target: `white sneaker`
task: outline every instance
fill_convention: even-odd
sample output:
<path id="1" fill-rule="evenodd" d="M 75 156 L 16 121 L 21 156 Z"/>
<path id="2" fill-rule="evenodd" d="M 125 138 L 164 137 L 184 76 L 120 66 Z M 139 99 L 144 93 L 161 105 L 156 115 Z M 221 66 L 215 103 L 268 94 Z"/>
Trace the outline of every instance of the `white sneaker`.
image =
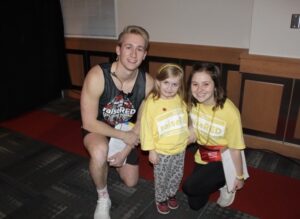
<path id="1" fill-rule="evenodd" d="M 220 195 L 217 201 L 217 204 L 221 207 L 226 207 L 230 206 L 233 202 L 235 198 L 235 193 L 237 192 L 233 191 L 235 192 L 228 192 L 227 187 L 226 185 L 221 188 L 220 189 Z"/>
<path id="2" fill-rule="evenodd" d="M 98 199 L 96 208 L 94 214 L 94 219 L 110 219 L 110 214 L 111 202 L 110 198 L 101 198 L 99 199 Z"/>

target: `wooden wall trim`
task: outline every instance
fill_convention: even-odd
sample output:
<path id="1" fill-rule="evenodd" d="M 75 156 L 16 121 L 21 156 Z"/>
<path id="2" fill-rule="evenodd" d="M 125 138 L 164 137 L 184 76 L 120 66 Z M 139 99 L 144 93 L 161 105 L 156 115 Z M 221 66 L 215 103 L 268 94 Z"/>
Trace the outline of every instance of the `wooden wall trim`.
<path id="1" fill-rule="evenodd" d="M 296 79 L 300 79 L 300 59 L 288 58 L 275 57 L 267 56 L 255 55 L 251 55 L 246 52 L 241 54 L 240 61 L 240 71 L 242 72 L 249 73 L 253 73 L 274 76 L 292 78 Z"/>
<path id="2" fill-rule="evenodd" d="M 92 51 L 111 52 L 115 52 L 116 42 L 116 40 L 105 39 L 101 39 L 83 38 L 74 38 L 66 37 L 65 40 L 66 49 L 84 50 L 88 51 Z"/>
<path id="3" fill-rule="evenodd" d="M 265 138 L 254 136 L 244 134 L 245 144 L 246 142 L 246 147 L 257 149 L 261 149 L 271 151 L 273 151 L 280 154 L 284 156 L 300 159 L 300 146 L 298 145 L 293 144 L 280 141 L 273 140 Z"/>
<path id="4" fill-rule="evenodd" d="M 150 42 L 150 48 L 148 54 L 150 56 L 154 56 L 172 58 L 194 60 L 213 62 L 228 64 L 233 64 L 240 65 L 240 57 L 241 53 L 249 51 L 247 49 L 239 48 L 222 47 L 212 46 L 207 46 L 186 44 L 168 43 L 154 42 Z M 76 38 L 66 37 L 65 40 L 67 49 L 76 49 L 90 51 L 115 52 L 116 40 L 106 39 L 80 38 Z"/>
<path id="5" fill-rule="evenodd" d="M 184 59 L 204 61 L 213 62 L 217 62 L 225 64 L 233 64 L 240 65 L 240 54 L 248 50 L 246 49 L 237 48 L 221 47 L 211 46 L 195 45 L 183 44 L 167 43 L 151 42 L 150 46 L 149 55 L 164 57 L 169 57 L 173 58 Z"/>

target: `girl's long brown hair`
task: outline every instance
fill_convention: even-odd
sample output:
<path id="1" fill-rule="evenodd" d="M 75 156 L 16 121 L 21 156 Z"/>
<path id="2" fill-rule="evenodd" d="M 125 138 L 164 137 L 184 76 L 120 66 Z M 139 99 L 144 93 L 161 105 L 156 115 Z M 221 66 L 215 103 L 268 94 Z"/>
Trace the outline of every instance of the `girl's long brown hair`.
<path id="1" fill-rule="evenodd" d="M 187 98 L 188 108 L 190 109 L 198 103 L 197 99 L 194 98 L 191 91 L 191 85 L 192 79 L 195 74 L 200 72 L 204 72 L 211 76 L 212 81 L 213 79 L 215 89 L 214 90 L 214 96 L 216 103 L 214 107 L 213 106 L 213 110 L 216 110 L 218 108 L 223 108 L 225 102 L 227 97 L 222 85 L 221 80 L 222 76 L 219 68 L 217 65 L 210 63 L 197 63 L 193 65 L 193 67 L 192 71 L 190 74 L 188 80 L 188 85 L 189 89 L 188 90 L 186 100 Z"/>

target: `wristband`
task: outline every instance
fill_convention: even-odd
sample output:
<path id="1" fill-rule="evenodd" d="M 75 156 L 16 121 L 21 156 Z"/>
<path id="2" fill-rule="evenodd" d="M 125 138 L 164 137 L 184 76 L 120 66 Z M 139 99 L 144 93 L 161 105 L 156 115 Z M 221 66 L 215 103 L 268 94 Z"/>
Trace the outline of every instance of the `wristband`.
<path id="1" fill-rule="evenodd" d="M 244 175 L 243 174 L 241 175 L 236 175 L 236 178 L 239 180 L 244 180 Z"/>

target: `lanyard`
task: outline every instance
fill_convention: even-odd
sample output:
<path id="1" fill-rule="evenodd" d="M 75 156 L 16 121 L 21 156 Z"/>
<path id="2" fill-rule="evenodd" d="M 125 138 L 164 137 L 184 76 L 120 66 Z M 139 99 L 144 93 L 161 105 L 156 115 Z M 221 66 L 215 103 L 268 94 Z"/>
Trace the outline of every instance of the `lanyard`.
<path id="1" fill-rule="evenodd" d="M 216 110 L 213 110 L 213 114 L 211 119 L 208 131 L 206 138 L 205 143 L 202 143 L 201 140 L 201 135 L 200 131 L 198 127 L 199 127 L 199 118 L 200 114 L 199 111 L 200 113 L 199 104 L 197 107 L 197 120 L 196 127 L 197 133 L 199 137 L 199 141 L 201 145 L 207 146 L 208 143 L 210 138 L 211 128 L 212 130 L 212 125 L 214 121 L 215 115 Z"/>

